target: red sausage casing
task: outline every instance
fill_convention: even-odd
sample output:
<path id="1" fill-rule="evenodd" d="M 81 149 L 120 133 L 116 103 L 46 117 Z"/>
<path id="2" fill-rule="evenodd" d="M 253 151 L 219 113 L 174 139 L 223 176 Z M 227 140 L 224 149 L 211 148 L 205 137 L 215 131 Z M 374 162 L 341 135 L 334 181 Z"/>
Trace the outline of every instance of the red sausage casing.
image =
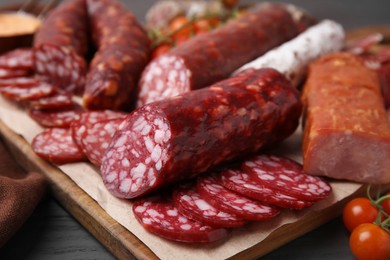
<path id="1" fill-rule="evenodd" d="M 245 72 L 206 88 L 190 92 L 168 99 L 151 103 L 131 112 L 120 126 L 107 150 L 102 162 L 101 171 L 104 182 L 108 189 L 116 196 L 124 198 L 133 198 L 150 192 L 165 185 L 184 179 L 193 177 L 198 174 L 204 172 L 217 165 L 255 152 L 262 148 L 283 140 L 296 129 L 301 111 L 301 105 L 298 92 L 284 76 L 272 68 Z"/>
<path id="2" fill-rule="evenodd" d="M 304 86 L 303 97 L 306 115 L 304 129 L 303 148 L 304 170 L 310 174 L 327 176 L 339 179 L 346 179 L 359 182 L 378 183 L 390 183 L 390 124 L 388 120 L 381 92 L 378 76 L 376 72 L 366 67 L 362 59 L 351 54 L 345 53 L 337 53 L 322 57 L 310 66 L 307 82 Z"/>

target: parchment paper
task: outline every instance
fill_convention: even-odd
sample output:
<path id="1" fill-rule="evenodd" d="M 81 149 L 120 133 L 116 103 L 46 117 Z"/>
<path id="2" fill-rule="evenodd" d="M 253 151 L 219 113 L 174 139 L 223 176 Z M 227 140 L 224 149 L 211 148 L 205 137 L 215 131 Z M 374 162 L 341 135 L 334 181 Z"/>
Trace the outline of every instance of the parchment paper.
<path id="1" fill-rule="evenodd" d="M 295 222 L 310 212 L 322 210 L 351 195 L 361 187 L 361 184 L 346 182 L 332 182 L 333 194 L 326 199 L 317 203 L 310 208 L 302 211 L 285 210 L 277 217 L 268 221 L 258 222 L 254 222 L 239 228 L 233 229 L 228 238 L 220 242 L 202 246 L 192 246 L 184 244 L 176 243 L 160 238 L 144 230 L 134 217 L 131 207 L 132 205 L 131 201 L 116 198 L 109 193 L 104 186 L 98 169 L 91 164 L 87 163 L 76 163 L 59 166 L 59 168 L 87 193 L 114 219 L 135 235 L 155 253 L 159 258 L 177 260 L 178 256 L 182 259 L 190 260 L 193 259 L 226 259 L 261 242 L 273 231 L 284 225 Z M 44 129 L 31 119 L 24 110 L 14 103 L 0 96 L 0 119 L 10 128 L 15 132 L 23 136 L 30 144 L 34 136 Z M 296 160 L 301 161 L 301 133 L 299 128 L 296 133 L 278 147 L 275 153 L 279 153 Z"/>

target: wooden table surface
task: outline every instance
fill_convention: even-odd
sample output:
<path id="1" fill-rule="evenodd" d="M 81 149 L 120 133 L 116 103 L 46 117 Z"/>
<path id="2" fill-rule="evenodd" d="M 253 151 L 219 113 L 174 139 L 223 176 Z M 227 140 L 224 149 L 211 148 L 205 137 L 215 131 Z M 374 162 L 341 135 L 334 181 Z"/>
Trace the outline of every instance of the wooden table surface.
<path id="1" fill-rule="evenodd" d="M 113 255 L 109 252 L 49 195 L 38 206 L 31 217 L 20 230 L 0 251 L 0 259 L 37 259 L 41 260 L 50 259 L 116 259 Z M 349 249 L 348 242 L 348 234 L 342 224 L 341 218 L 338 218 L 263 257 L 263 259 L 354 259 Z M 386 0 L 357 1 L 347 0 L 342 1 L 310 0 L 292 0 L 291 2 L 306 9 L 319 19 L 328 18 L 338 21 L 348 30 L 364 26 L 379 25 L 390 25 L 390 1 Z M 149 6 L 156 1 L 148 0 L 122 0 L 141 19 Z M 16 3 L 12 0 L 0 0 L 0 4 Z M 253 0 L 249 2 L 257 2 Z"/>

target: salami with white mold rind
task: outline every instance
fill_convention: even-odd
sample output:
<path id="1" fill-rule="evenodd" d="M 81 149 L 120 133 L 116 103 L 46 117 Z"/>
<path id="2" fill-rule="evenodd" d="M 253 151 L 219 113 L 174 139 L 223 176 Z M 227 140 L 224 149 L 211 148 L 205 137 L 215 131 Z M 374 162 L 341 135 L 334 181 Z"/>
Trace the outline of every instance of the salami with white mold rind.
<path id="1" fill-rule="evenodd" d="M 162 55 L 150 62 L 141 75 L 137 105 L 139 107 L 150 102 L 174 96 L 189 91 L 205 87 L 226 78 L 238 68 L 284 42 L 293 38 L 302 30 L 287 6 L 273 3 L 265 3 L 248 10 L 245 14 L 210 32 L 196 36 L 172 49 L 166 54 Z"/>
<path id="2" fill-rule="evenodd" d="M 188 218 L 181 214 L 170 199 L 166 198 L 154 196 L 155 197 L 143 198 L 134 202 L 132 209 L 136 218 L 146 230 L 166 239 L 180 242 L 193 243 L 210 243 L 225 238 L 228 233 L 227 229 L 221 228 L 216 228 Z"/>
<path id="3" fill-rule="evenodd" d="M 285 77 L 275 70 L 271 69 L 263 69 L 256 71 L 243 73 L 215 84 L 207 88 L 185 93 L 170 99 L 155 102 L 144 106 L 132 112 L 119 127 L 103 159 L 101 169 L 103 180 L 109 191 L 116 196 L 123 198 L 132 198 L 146 194 L 168 184 L 193 177 L 208 170 L 217 165 L 255 152 L 260 149 L 281 141 L 294 132 L 298 124 L 301 111 L 301 105 L 298 92 Z"/>

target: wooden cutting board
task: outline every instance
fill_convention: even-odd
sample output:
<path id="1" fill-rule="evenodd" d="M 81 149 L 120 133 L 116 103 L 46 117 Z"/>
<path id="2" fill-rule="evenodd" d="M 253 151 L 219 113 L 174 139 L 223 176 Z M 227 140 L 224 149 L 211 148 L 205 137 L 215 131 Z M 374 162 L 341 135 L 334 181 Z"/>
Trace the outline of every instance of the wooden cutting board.
<path id="1" fill-rule="evenodd" d="M 10 151 L 18 160 L 25 169 L 37 171 L 45 175 L 49 181 L 51 192 L 56 199 L 88 230 L 119 259 L 158 259 L 158 257 L 142 242 L 133 234 L 108 215 L 89 195 L 80 188 L 58 168 L 36 156 L 28 142 L 21 136 L 12 131 L 4 122 L 0 120 L 0 135 L 8 147 Z M 232 257 L 232 259 L 253 259 L 264 255 L 294 239 L 301 236 L 340 215 L 343 207 L 351 198 L 364 195 L 367 187 L 363 185 L 354 193 L 340 201 L 320 211 L 309 212 L 297 221 L 277 228 L 267 237 L 262 241 L 240 252 Z M 388 27 L 381 28 L 377 27 L 365 28 L 351 32 L 351 34 L 357 37 L 368 34 L 378 30 L 390 32 Z M 390 183 L 387 187 L 390 188 Z"/>

